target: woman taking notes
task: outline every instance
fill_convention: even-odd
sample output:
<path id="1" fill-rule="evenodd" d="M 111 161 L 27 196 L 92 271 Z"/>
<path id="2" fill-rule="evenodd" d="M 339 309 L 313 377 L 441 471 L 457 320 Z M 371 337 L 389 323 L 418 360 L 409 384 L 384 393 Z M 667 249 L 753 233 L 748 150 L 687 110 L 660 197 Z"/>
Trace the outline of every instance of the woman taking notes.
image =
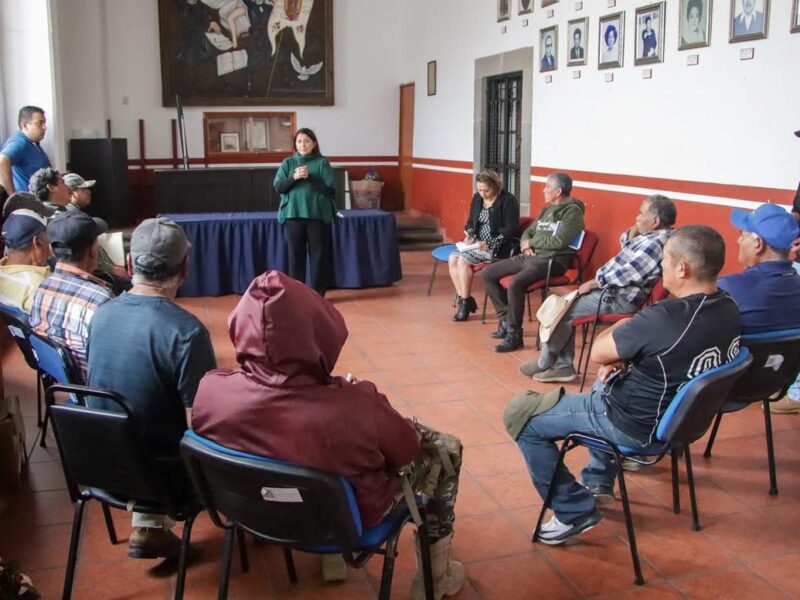
<path id="1" fill-rule="evenodd" d="M 465 238 L 463 243 L 474 248 L 452 253 L 448 261 L 449 270 L 458 298 L 458 311 L 453 317 L 453 321 L 466 321 L 470 313 L 477 311 L 477 303 L 471 295 L 471 287 L 474 276 L 472 266 L 508 256 L 517 239 L 519 224 L 519 204 L 514 196 L 502 188 L 502 181 L 497 172 L 490 170 L 482 170 L 476 177 L 476 192 L 472 199 L 469 216 L 465 228 Z"/>
<path id="2" fill-rule="evenodd" d="M 335 184 L 333 169 L 327 159 L 321 155 L 316 136 L 312 130 L 301 127 L 294 136 L 296 153 L 282 162 L 274 181 L 274 188 L 281 196 L 278 221 L 284 224 L 287 243 L 289 264 L 288 273 L 292 278 L 305 283 L 307 255 L 310 263 L 309 285 L 322 296 L 333 282 L 332 237 L 332 225 L 337 211 L 334 200 Z"/>

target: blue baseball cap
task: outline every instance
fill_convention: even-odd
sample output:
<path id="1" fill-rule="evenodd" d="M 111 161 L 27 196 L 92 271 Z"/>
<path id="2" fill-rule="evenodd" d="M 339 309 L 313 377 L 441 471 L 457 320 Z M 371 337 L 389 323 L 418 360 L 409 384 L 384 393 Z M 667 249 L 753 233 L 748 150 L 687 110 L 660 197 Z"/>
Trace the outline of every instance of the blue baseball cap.
<path id="1" fill-rule="evenodd" d="M 12 249 L 23 248 L 32 242 L 33 238 L 46 229 L 47 222 L 45 218 L 30 209 L 19 209 L 9 215 L 3 224 L 2 231 L 2 237 L 8 247 Z"/>
<path id="2" fill-rule="evenodd" d="M 763 204 L 753 211 L 749 212 L 739 209 L 734 209 L 730 217 L 731 223 L 739 229 L 757 234 L 771 246 L 781 250 L 789 250 L 794 240 L 800 237 L 800 227 L 794 216 L 778 205 L 772 204 Z"/>

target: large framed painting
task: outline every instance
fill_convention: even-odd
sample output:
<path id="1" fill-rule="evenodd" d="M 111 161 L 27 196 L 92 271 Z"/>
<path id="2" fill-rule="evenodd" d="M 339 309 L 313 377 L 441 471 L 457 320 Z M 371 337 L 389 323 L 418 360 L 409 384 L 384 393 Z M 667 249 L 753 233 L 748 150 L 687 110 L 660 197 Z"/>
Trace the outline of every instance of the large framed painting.
<path id="1" fill-rule="evenodd" d="M 333 36 L 333 0 L 158 0 L 162 75 L 162 102 L 164 106 L 175 106 L 177 94 L 184 106 L 229 105 L 332 105 L 334 101 Z"/>

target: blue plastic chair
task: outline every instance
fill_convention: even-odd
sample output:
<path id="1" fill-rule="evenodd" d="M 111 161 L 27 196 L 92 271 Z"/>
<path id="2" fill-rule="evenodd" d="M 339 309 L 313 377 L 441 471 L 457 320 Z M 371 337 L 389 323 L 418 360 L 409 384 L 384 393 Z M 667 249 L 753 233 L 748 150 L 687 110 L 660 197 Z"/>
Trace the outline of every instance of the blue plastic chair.
<path id="1" fill-rule="evenodd" d="M 430 296 L 438 267 L 441 262 L 447 263 L 451 254 L 457 251 L 457 248 L 455 244 L 446 244 L 434 248 L 431 253 L 433 258 L 433 269 L 431 274 L 427 292 L 427 295 Z"/>
<path id="2" fill-rule="evenodd" d="M 41 373 L 40 373 L 36 359 L 31 347 L 30 336 L 29 315 L 15 307 L 0 303 L 0 314 L 4 319 L 8 329 L 21 352 L 27 364 L 36 374 L 37 402 L 37 426 L 41 427 L 43 423 L 43 403 Z"/>
<path id="3" fill-rule="evenodd" d="M 352 487 L 344 477 L 326 474 L 310 468 L 234 450 L 220 445 L 189 430 L 181 441 L 180 449 L 196 492 L 215 525 L 226 531 L 220 578 L 219 598 L 226 598 L 234 536 L 241 531 L 247 531 L 258 537 L 283 546 L 290 581 L 297 581 L 290 549 L 323 554 L 340 553 L 349 565 L 360 569 L 375 552 L 385 554 L 379 599 L 388 600 L 392 581 L 398 536 L 411 517 L 406 504 L 401 504 L 378 525 L 369 529 L 363 527 Z M 427 531 L 423 509 L 419 508 L 424 518 L 418 529 L 427 599 L 434 600 Z M 240 534 L 239 545 L 243 570 L 247 570 L 246 547 Z"/>
<path id="4" fill-rule="evenodd" d="M 80 371 L 66 348 L 46 337 L 42 336 L 31 330 L 29 334 L 29 340 L 33 355 L 36 361 L 40 378 L 45 392 L 53 383 L 82 385 L 84 383 Z M 40 446 L 45 448 L 49 413 L 49 405 L 45 399 L 45 412 L 40 433 Z"/>
<path id="5" fill-rule="evenodd" d="M 621 460 L 625 458 L 646 465 L 655 464 L 670 452 L 672 460 L 673 512 L 680 513 L 678 469 L 678 455 L 684 453 L 692 513 L 692 526 L 695 531 L 700 530 L 689 445 L 703 436 L 738 379 L 745 373 L 752 363 L 752 358 L 748 349 L 742 346 L 736 358 L 725 364 L 704 372 L 683 385 L 670 403 L 659 422 L 656 431 L 657 440 L 662 443 L 653 446 L 647 451 L 617 445 L 607 439 L 582 433 L 573 433 L 566 436 L 561 447 L 558 461 L 532 537 L 533 542 L 537 541 L 546 511 L 551 505 L 556 474 L 568 451 L 581 446 L 612 454 L 617 465 L 617 475 L 636 583 L 640 586 L 644 583 L 636 544 L 634 528 Z"/>
<path id="6" fill-rule="evenodd" d="M 709 458 L 723 414 L 738 411 L 753 403 L 762 402 L 764 418 L 770 482 L 769 494 L 775 496 L 778 492 L 770 408 L 770 403 L 784 397 L 800 371 L 800 328 L 741 336 L 741 343 L 749 349 L 753 357 L 753 362 L 750 368 L 735 385 L 727 402 L 717 415 L 703 456 Z"/>

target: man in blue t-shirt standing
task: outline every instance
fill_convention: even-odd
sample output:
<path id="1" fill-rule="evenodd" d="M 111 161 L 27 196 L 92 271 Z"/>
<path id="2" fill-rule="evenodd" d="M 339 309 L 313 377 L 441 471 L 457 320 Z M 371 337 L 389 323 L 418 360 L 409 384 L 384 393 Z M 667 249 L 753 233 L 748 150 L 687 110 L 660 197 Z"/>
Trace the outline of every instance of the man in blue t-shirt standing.
<path id="1" fill-rule="evenodd" d="M 0 183 L 9 195 L 19 191 L 28 191 L 30 177 L 39 169 L 52 166 L 40 143 L 45 136 L 47 126 L 44 110 L 35 106 L 25 106 L 19 111 L 18 122 L 19 130 L 9 137 L 0 151 Z"/>
<path id="2" fill-rule="evenodd" d="M 95 314 L 89 331 L 88 382 L 90 386 L 117 392 L 127 401 L 138 429 L 150 451 L 166 468 L 176 494 L 186 493 L 190 488 L 180 461 L 178 444 L 190 420 L 190 412 L 200 380 L 206 372 L 217 366 L 208 330 L 199 320 L 174 302 L 177 291 L 185 279 L 190 245 L 182 228 L 171 220 L 155 217 L 144 221 L 132 233 L 128 268 L 134 280 L 130 291 L 104 305 Z M 132 521 L 133 530 L 129 539 L 128 556 L 134 558 L 153 558 L 177 556 L 180 541 L 170 530 L 174 523 L 165 516 L 133 512 Z M 102 401 L 94 400 L 97 406 L 106 408 Z"/>
<path id="3" fill-rule="evenodd" d="M 681 385 L 705 371 L 730 361 L 738 354 L 740 323 L 738 307 L 729 296 L 717 288 L 717 276 L 724 263 L 725 245 L 719 233 L 704 225 L 687 225 L 676 230 L 665 245 L 662 264 L 663 284 L 675 298 L 645 308 L 631 318 L 619 322 L 599 335 L 592 347 L 591 360 L 601 364 L 597 380 L 589 393 L 564 395 L 552 408 L 527 419 L 516 438 L 534 484 L 542 499 L 547 496 L 559 455 L 556 442 L 572 432 L 581 432 L 605 438 L 619 445 L 642 450 L 659 443 L 655 435 L 658 424 Z M 595 505 L 614 500 L 613 487 L 617 468 L 612 455 L 590 449 L 590 463 L 582 470 L 582 483 L 578 483 L 563 463 L 559 467 L 552 498 L 553 517 L 541 527 L 539 542 L 554 545 L 591 528 L 603 518 Z"/>

